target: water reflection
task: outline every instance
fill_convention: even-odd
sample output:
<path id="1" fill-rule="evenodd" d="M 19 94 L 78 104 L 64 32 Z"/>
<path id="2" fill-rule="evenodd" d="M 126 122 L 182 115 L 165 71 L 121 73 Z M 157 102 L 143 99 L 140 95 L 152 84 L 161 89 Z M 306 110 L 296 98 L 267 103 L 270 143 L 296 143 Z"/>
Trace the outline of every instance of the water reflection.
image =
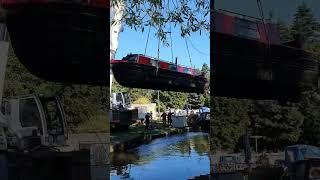
<path id="1" fill-rule="evenodd" d="M 173 179 L 186 179 L 205 174 L 209 174 L 210 170 L 210 163 L 208 155 L 209 149 L 209 141 L 207 133 L 191 132 L 181 135 L 177 135 L 169 137 L 157 139 L 148 144 L 142 145 L 132 150 L 125 153 L 114 153 L 111 158 L 112 162 L 111 179 L 131 179 L 133 180 L 164 179 L 168 180 Z"/>

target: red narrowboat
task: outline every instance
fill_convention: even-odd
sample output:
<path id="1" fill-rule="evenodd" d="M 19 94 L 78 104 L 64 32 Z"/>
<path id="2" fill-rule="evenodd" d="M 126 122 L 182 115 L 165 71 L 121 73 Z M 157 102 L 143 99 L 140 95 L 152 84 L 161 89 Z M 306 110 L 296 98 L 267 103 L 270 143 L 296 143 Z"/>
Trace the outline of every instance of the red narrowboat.
<path id="1" fill-rule="evenodd" d="M 123 86 L 136 88 L 149 89 L 169 91 L 186 92 L 195 93 L 204 93 L 205 88 L 208 86 L 207 80 L 204 75 L 196 71 L 195 69 L 164 61 L 154 58 L 139 54 L 129 54 L 121 60 L 112 60 L 111 65 L 114 76 L 118 83 Z"/>
<path id="2" fill-rule="evenodd" d="M 108 85 L 106 79 L 109 75 L 108 60 L 108 30 L 109 23 L 108 12 L 108 7 L 109 1 L 105 0 L 0 0 L 1 5 L 6 11 L 6 22 L 14 52 L 25 67 L 32 73 L 41 78 L 52 81 L 78 83 L 85 83 L 99 85 Z"/>
<path id="3" fill-rule="evenodd" d="M 220 11 L 213 12 L 213 30 L 211 31 L 212 59 L 212 67 L 211 76 L 213 81 L 211 95 L 216 96 L 255 99 L 299 100 L 302 91 L 311 90 L 318 88 L 319 70 L 319 59 L 313 54 L 304 50 L 302 45 L 299 41 L 282 43 L 278 32 L 275 25 L 271 23 L 265 23 L 261 20 L 240 16 Z"/>

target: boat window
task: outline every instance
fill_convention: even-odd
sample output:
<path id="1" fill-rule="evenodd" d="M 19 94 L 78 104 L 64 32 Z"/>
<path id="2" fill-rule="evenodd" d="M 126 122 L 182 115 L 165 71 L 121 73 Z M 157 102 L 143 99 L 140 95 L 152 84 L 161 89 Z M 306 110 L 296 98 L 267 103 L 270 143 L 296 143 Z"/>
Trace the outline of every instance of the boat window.
<path id="1" fill-rule="evenodd" d="M 43 100 L 42 102 L 45 114 L 47 123 L 48 134 L 53 135 L 63 135 L 64 132 L 63 127 L 63 117 L 59 109 L 59 107 L 58 102 L 52 99 L 46 99 L 48 100 Z"/>
<path id="2" fill-rule="evenodd" d="M 122 97 L 122 93 L 117 93 L 116 97 L 116 101 L 122 103 L 123 101 Z"/>
<path id="3" fill-rule="evenodd" d="M 157 66 L 157 63 L 158 61 L 154 59 L 150 59 L 150 62 L 152 66 Z"/>
<path id="4" fill-rule="evenodd" d="M 20 118 L 21 126 L 24 127 L 37 127 L 39 130 L 40 128 L 40 132 L 42 135 L 42 125 L 41 118 L 37 103 L 36 102 L 34 98 L 29 98 L 27 99 L 21 99 L 19 104 L 20 108 L 19 107 L 20 114 Z"/>
<path id="5" fill-rule="evenodd" d="M 128 93 L 123 93 L 124 99 L 126 105 L 130 104 L 130 97 Z"/>
<path id="6" fill-rule="evenodd" d="M 259 31 L 258 30 L 257 23 L 242 19 L 237 19 L 236 22 L 236 29 L 237 35 L 247 37 L 256 39 L 260 39 Z"/>
<path id="7" fill-rule="evenodd" d="M 175 71 L 177 70 L 177 65 L 175 64 L 170 64 L 169 69 Z"/>
<path id="8" fill-rule="evenodd" d="M 191 72 L 189 68 L 185 68 L 184 71 L 185 73 L 190 74 L 191 74 Z"/>

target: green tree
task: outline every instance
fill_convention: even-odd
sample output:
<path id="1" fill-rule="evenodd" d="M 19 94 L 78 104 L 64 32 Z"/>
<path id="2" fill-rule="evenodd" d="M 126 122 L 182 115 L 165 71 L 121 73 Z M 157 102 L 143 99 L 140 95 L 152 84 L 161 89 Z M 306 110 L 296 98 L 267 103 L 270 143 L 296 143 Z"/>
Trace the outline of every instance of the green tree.
<path id="1" fill-rule="evenodd" d="M 291 28 L 292 34 L 294 35 L 298 34 L 303 36 L 307 41 L 310 41 L 317 36 L 316 33 L 317 31 L 318 33 L 320 29 L 320 25 L 317 21 L 313 14 L 311 9 L 309 8 L 305 2 L 298 6 L 298 7 L 296 12 L 294 16 L 294 20 L 293 24 Z"/>
<path id="2" fill-rule="evenodd" d="M 89 121 L 97 116 L 102 116 L 106 118 L 102 120 L 107 122 L 107 117 L 106 110 L 109 104 L 109 100 L 108 95 L 109 91 L 107 87 L 103 87 L 80 85 L 65 84 L 50 82 L 40 79 L 33 75 L 20 63 L 13 50 L 10 46 L 6 71 L 5 83 L 4 88 L 4 96 L 15 96 L 31 94 L 36 94 L 40 95 L 49 96 L 59 95 L 62 101 L 63 106 L 66 114 L 66 119 L 69 127 L 69 129 L 73 130 L 81 123 L 85 121 Z"/>
<path id="3" fill-rule="evenodd" d="M 299 139 L 301 134 L 301 127 L 303 123 L 304 117 L 298 110 L 298 107 L 292 106 L 287 106 L 285 107 L 280 105 L 274 101 L 252 101 L 250 104 L 249 115 L 251 123 L 252 133 L 255 135 L 265 136 L 264 140 L 266 144 L 271 145 L 271 147 L 275 147 L 282 148 L 282 147 L 292 143 L 296 143 Z"/>
<path id="4" fill-rule="evenodd" d="M 204 75 L 205 73 L 205 75 L 208 79 L 210 75 L 210 69 L 208 65 L 209 64 L 204 63 L 202 66 L 201 71 Z"/>
<path id="5" fill-rule="evenodd" d="M 160 95 L 160 100 L 165 108 L 183 108 L 185 105 L 187 101 L 187 95 L 188 94 L 179 92 L 165 91 L 161 91 L 159 97 Z M 153 99 L 156 100 L 157 98 L 157 93 L 153 94 Z"/>
<path id="6" fill-rule="evenodd" d="M 244 133 L 247 126 L 249 122 L 249 118 L 247 112 L 248 110 L 245 104 L 239 100 L 226 98 L 211 98 L 212 105 L 211 109 L 212 109 L 211 115 L 210 130 L 210 136 L 211 150 L 223 149 L 228 150 L 233 150 L 237 145 L 239 139 Z"/>
<path id="7" fill-rule="evenodd" d="M 192 107 L 192 108 L 196 109 L 203 106 L 204 104 L 204 100 L 205 102 L 204 96 L 199 94 L 193 93 L 189 93 L 188 96 L 188 105 L 189 103 Z"/>
<path id="8" fill-rule="evenodd" d="M 201 98 L 202 98 L 202 100 L 203 106 L 210 107 L 211 107 L 210 104 L 210 67 L 205 63 L 204 63 L 201 69 L 201 72 L 205 74 L 205 76 L 208 80 L 208 89 L 205 89 L 205 91 Z"/>
<path id="9" fill-rule="evenodd" d="M 302 134 L 301 141 L 315 145 L 320 145 L 320 96 L 318 92 L 306 92 L 303 97 L 303 99 L 300 105 L 300 109 L 301 113 L 305 116 L 305 119 L 302 128 L 303 132 Z"/>
<path id="10" fill-rule="evenodd" d="M 167 35 L 167 30 L 171 23 L 174 27 L 178 26 L 181 32 L 182 37 L 190 35 L 191 32 L 200 32 L 200 35 L 202 30 L 209 31 L 210 25 L 208 16 L 210 11 L 210 0 L 181 0 L 177 1 L 157 0 L 145 0 L 141 1 L 121 0 L 113 0 L 112 3 L 115 4 L 123 3 L 126 6 L 123 21 L 128 27 L 143 31 L 150 26 L 157 29 L 156 36 L 166 43 Z M 116 21 L 111 23 L 117 23 Z"/>
<path id="11" fill-rule="evenodd" d="M 281 42 L 286 42 L 291 41 L 293 40 L 292 33 L 290 27 L 287 26 L 284 22 L 279 19 L 278 19 L 276 23 L 276 26 L 278 31 L 280 35 L 280 38 Z"/>

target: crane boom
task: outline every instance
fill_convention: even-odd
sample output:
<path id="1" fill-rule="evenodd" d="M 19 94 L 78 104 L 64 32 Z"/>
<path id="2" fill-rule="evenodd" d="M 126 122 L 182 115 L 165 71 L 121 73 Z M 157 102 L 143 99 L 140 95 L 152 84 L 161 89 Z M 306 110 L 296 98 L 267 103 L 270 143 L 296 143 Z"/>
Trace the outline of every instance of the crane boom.
<path id="1" fill-rule="evenodd" d="M 5 24 L 0 22 L 0 105 L 2 101 L 3 90 L 4 92 L 4 86 L 5 74 L 7 62 L 8 54 L 9 43 L 8 40 L 8 35 L 7 30 Z"/>
<path id="2" fill-rule="evenodd" d="M 110 13 L 110 17 L 111 21 L 109 22 L 113 23 L 110 25 L 110 61 L 115 58 L 115 55 L 118 48 L 119 42 L 119 35 L 123 28 L 123 24 L 122 20 L 124 15 L 125 10 L 125 6 L 124 2 L 120 1 L 117 1 L 117 3 L 113 3 L 111 4 Z M 112 70 L 110 65 L 110 98 L 112 95 L 112 91 L 111 93 L 113 76 Z M 110 108 L 112 108 L 112 100 L 110 100 Z"/>
<path id="3" fill-rule="evenodd" d="M 4 89 L 4 85 L 6 68 L 8 55 L 9 44 L 8 39 L 8 35 L 7 30 L 5 24 L 0 21 L 0 105 L 1 107 L 3 93 Z M 5 135 L 4 128 L 7 124 L 7 122 L 4 117 L 4 116 L 0 110 L 0 150 L 6 150 L 7 148 L 6 136 Z"/>

